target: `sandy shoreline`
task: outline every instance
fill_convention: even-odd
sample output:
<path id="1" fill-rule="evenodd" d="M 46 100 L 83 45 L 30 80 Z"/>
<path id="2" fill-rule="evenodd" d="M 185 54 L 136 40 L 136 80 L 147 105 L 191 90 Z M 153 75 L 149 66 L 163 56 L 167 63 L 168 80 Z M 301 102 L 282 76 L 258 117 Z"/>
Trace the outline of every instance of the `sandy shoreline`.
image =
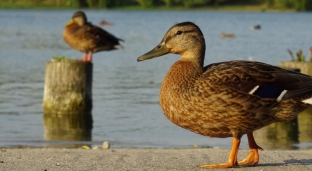
<path id="1" fill-rule="evenodd" d="M 181 171 L 198 170 L 209 170 L 198 168 L 201 164 L 218 163 L 227 161 L 229 149 L 212 149 L 208 148 L 188 149 L 156 149 L 134 148 L 127 148 L 123 149 L 117 148 L 113 148 L 105 150 L 66 149 L 52 148 L 30 148 L 16 149 L 6 148 L 0 150 L 0 171 L 24 170 L 41 171 L 49 171 L 72 170 L 78 171 L 85 170 L 96 170 L 100 171 L 105 170 L 120 170 L 124 171 L 143 170 L 154 171 L 163 170 L 177 170 Z M 260 161 L 257 167 L 250 167 L 230 169 L 208 169 L 211 170 L 229 170 L 268 171 L 291 170 L 296 171 L 300 170 L 304 171 L 308 170 L 312 170 L 312 150 L 295 150 L 297 151 L 286 150 L 268 151 L 260 151 Z M 239 150 L 239 160 L 248 155 L 248 149 Z"/>

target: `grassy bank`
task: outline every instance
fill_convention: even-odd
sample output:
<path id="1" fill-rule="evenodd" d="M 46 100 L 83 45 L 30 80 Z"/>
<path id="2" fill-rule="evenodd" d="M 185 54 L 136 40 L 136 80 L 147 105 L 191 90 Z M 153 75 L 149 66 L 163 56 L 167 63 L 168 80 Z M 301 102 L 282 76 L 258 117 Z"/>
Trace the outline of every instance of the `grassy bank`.
<path id="1" fill-rule="evenodd" d="M 279 12 L 290 11 L 296 11 L 293 9 L 287 9 L 271 8 L 267 8 L 266 5 L 230 5 L 220 6 L 217 8 L 213 6 L 199 6 L 190 8 L 186 8 L 183 6 L 175 6 L 168 8 L 164 6 L 158 6 L 151 8 L 142 8 L 141 6 L 137 5 L 135 6 L 124 6 L 112 8 L 108 8 L 114 10 L 198 10 L 221 11 L 255 11 L 264 12 L 269 11 L 267 12 L 275 11 Z M 72 2 L 74 1 L 70 0 L 65 1 L 61 0 L 54 2 L 56 1 L 43 1 L 40 3 L 36 3 L 28 1 L 22 0 L 5 0 L 0 2 L 0 8 L 3 9 L 77 9 L 78 5 Z M 102 9 L 100 8 L 87 8 L 90 9 Z"/>
<path id="2" fill-rule="evenodd" d="M 59 9 L 70 8 L 76 8 L 79 6 L 77 5 L 72 3 L 72 1 L 70 0 L 64 1 L 66 0 L 60 0 L 56 2 L 47 0 L 48 1 L 43 1 L 40 3 L 35 3 L 31 1 L 21 0 L 4 0 L 0 1 L 0 8 L 5 9 L 51 9 L 56 9 L 61 8 Z"/>

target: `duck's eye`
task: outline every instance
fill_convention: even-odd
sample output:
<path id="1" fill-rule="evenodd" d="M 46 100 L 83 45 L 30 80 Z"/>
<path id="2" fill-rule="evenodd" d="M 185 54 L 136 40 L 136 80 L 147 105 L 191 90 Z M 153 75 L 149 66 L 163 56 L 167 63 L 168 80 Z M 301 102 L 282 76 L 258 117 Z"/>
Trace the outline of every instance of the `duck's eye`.
<path id="1" fill-rule="evenodd" d="M 178 30 L 180 31 L 176 31 L 178 32 L 175 34 L 180 35 L 182 34 L 182 31 Z"/>

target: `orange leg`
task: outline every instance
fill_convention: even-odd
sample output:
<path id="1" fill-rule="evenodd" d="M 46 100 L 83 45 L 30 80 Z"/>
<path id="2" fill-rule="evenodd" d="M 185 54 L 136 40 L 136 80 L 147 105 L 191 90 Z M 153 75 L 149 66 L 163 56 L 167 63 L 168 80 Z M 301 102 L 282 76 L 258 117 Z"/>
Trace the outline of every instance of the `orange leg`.
<path id="1" fill-rule="evenodd" d="M 228 161 L 227 163 L 215 164 L 211 164 L 203 165 L 200 167 L 205 168 L 231 168 L 237 166 L 238 166 L 237 159 L 237 155 L 240 143 L 241 137 L 242 136 L 237 136 L 239 137 L 233 137 L 232 144 L 232 148 L 229 156 Z"/>
<path id="2" fill-rule="evenodd" d="M 253 166 L 257 165 L 259 161 L 259 157 L 258 150 L 263 150 L 262 148 L 257 145 L 255 141 L 253 136 L 253 132 L 249 132 L 251 133 L 247 133 L 248 142 L 250 151 L 249 155 L 243 160 L 238 163 L 239 166 Z"/>
<path id="3" fill-rule="evenodd" d="M 87 58 L 88 54 L 86 53 L 84 53 L 83 60 L 84 62 L 87 61 L 87 60 L 88 56 Z"/>
<path id="4" fill-rule="evenodd" d="M 93 53 L 91 51 L 88 56 L 88 58 L 87 62 L 92 62 L 92 57 Z"/>

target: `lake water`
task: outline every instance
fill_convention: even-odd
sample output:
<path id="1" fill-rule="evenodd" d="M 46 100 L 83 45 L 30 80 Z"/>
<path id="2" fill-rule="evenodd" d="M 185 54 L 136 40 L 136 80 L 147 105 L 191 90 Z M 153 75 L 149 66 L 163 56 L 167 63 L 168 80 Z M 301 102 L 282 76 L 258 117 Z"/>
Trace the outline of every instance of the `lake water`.
<path id="1" fill-rule="evenodd" d="M 139 63 L 136 62 L 137 57 L 150 50 L 158 44 L 168 29 L 177 22 L 190 21 L 195 22 L 202 30 L 206 39 L 206 64 L 228 60 L 241 59 L 246 60 L 250 59 L 276 65 L 281 61 L 291 60 L 287 50 L 288 48 L 295 52 L 301 48 L 306 56 L 309 48 L 312 44 L 312 13 L 272 13 L 250 12 L 218 12 L 196 11 L 121 11 L 99 10 L 85 10 L 89 20 L 95 24 L 104 19 L 114 23 L 114 26 L 108 26 L 103 28 L 126 41 L 122 44 L 125 49 L 107 52 L 95 53 L 93 61 L 93 107 L 92 114 L 93 118 L 92 141 L 84 142 L 48 141 L 44 139 L 44 125 L 42 103 L 44 81 L 45 63 L 50 60 L 52 56 L 82 57 L 83 54 L 70 48 L 62 39 L 62 32 L 64 25 L 76 10 L 0 10 L 0 147 L 17 146 L 44 146 L 55 143 L 60 144 L 73 143 L 95 145 L 100 145 L 104 141 L 110 141 L 113 147 L 192 147 L 193 145 L 231 148 L 231 138 L 209 138 L 198 135 L 174 125 L 164 116 L 158 104 L 159 88 L 162 80 L 172 64 L 180 58 L 176 55 L 168 55 L 164 57 Z M 220 39 L 220 32 L 233 33 L 237 36 L 233 39 Z M 294 142 L 292 146 L 312 147 L 311 142 Z M 262 26 L 261 30 L 255 31 L 250 30 L 250 26 L 258 24 Z M 244 136 L 240 147 L 247 148 L 247 142 Z"/>

